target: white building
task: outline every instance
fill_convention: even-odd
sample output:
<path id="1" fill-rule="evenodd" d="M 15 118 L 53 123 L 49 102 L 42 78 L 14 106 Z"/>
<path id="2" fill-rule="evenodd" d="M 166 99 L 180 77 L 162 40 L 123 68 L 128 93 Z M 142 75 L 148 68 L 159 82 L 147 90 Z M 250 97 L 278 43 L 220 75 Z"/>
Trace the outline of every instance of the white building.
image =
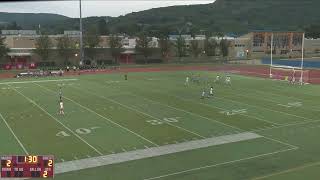
<path id="1" fill-rule="evenodd" d="M 64 35 L 78 35 L 79 36 L 80 35 L 80 31 L 76 31 L 72 30 L 74 31 L 69 30 L 68 31 L 64 31 Z"/>
<path id="2" fill-rule="evenodd" d="M 37 34 L 36 30 L 1 30 L 1 34 L 4 35 L 37 35 Z"/>
<path id="3" fill-rule="evenodd" d="M 128 49 L 132 49 L 136 47 L 136 38 L 132 38 L 126 37 L 122 39 L 122 42 L 123 48 Z"/>

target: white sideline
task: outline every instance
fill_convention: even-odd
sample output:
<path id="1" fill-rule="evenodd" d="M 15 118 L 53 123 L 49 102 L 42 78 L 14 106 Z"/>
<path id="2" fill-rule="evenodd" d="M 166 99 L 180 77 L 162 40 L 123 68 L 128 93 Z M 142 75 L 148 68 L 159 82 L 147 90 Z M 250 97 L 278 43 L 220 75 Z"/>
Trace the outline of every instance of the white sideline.
<path id="1" fill-rule="evenodd" d="M 248 132 L 243 133 L 228 135 L 223 136 L 197 140 L 175 144 L 166 145 L 158 147 L 154 147 L 132 151 L 113 154 L 102 156 L 71 161 L 59 163 L 56 163 L 55 170 L 55 174 L 59 174 L 74 171 L 96 167 L 119 163 L 136 160 L 159 156 L 186 151 L 213 146 L 225 144 L 242 141 L 259 138 L 263 137 L 259 135 L 254 133 Z"/>
<path id="2" fill-rule="evenodd" d="M 152 141 L 133 131 L 119 124 L 104 116 L 89 108 L 85 106 L 84 106 L 77 102 L 65 96 L 62 96 L 66 99 L 70 101 L 84 109 L 100 117 L 117 126 L 127 131 L 144 140 L 156 146 L 160 146 L 159 145 Z M 49 92 L 55 93 L 54 91 L 46 87 L 40 85 L 36 83 L 33 83 L 38 86 L 39 86 L 39 87 L 44 89 Z"/>
<path id="3" fill-rule="evenodd" d="M 95 96 L 109 101 L 124 107 L 124 108 L 129 109 L 136 112 L 157 120 L 161 121 L 162 120 L 154 116 L 141 111 L 126 105 L 112 99 L 108 98 L 107 97 L 98 95 L 86 90 L 82 89 L 81 90 L 85 91 L 90 94 Z M 199 137 L 201 138 L 205 138 L 205 137 L 197 133 L 192 131 L 171 123 L 167 122 L 164 122 L 167 124 L 174 127 Z M 77 88 L 75 89 L 79 89 L 81 88 Z M 74 86 L 73 88 L 75 88 Z"/>
<path id="4" fill-rule="evenodd" d="M 49 82 L 55 82 L 70 81 L 76 81 L 79 79 L 61 79 L 57 80 L 46 80 L 30 81 L 22 81 L 18 82 L 20 81 L 10 82 L 6 82 L 0 83 L 0 85 L 16 84 L 20 84 L 33 83 Z"/>
<path id="5" fill-rule="evenodd" d="M 2 118 L 7 127 L 15 138 L 16 140 L 19 144 L 27 156 L 29 154 L 25 147 L 24 146 L 14 132 L 7 122 L 5 118 L 3 117 L 1 113 L 0 114 L 1 120 Z"/>
<path id="6" fill-rule="evenodd" d="M 66 129 L 80 140 L 87 145 L 98 154 L 102 155 L 102 153 L 96 148 L 90 144 L 85 140 L 73 131 L 63 123 L 56 118 L 47 111 L 34 101 L 19 91 L 15 89 L 12 89 L 16 92 L 25 98 L 31 103 L 38 107 L 38 108 L 44 112 L 54 120 Z M 7 86 L 11 87 L 10 85 Z"/>
<path id="7" fill-rule="evenodd" d="M 150 180 L 159 179 L 171 176 L 182 174 L 194 171 L 210 168 L 219 166 L 224 165 L 231 164 L 239 162 L 246 160 L 248 160 L 262 157 L 272 155 L 281 153 L 294 150 L 298 149 L 296 148 L 289 148 L 291 149 L 287 149 L 263 154 L 249 157 L 236 160 L 230 161 L 214 164 L 209 165 L 196 168 L 186 170 L 172 173 L 159 176 L 156 177 L 146 178 L 143 180 Z"/>

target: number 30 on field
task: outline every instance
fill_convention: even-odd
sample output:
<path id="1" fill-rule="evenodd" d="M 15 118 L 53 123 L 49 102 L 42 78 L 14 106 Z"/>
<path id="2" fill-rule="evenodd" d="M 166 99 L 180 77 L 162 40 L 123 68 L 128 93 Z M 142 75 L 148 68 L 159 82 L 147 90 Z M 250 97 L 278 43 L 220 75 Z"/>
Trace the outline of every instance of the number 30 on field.
<path id="1" fill-rule="evenodd" d="M 145 121 L 149 123 L 152 125 L 160 125 L 164 123 L 176 123 L 180 121 L 178 119 L 182 118 L 180 117 L 173 117 L 171 118 L 164 118 L 161 120 L 154 120 L 156 119 L 150 120 Z"/>

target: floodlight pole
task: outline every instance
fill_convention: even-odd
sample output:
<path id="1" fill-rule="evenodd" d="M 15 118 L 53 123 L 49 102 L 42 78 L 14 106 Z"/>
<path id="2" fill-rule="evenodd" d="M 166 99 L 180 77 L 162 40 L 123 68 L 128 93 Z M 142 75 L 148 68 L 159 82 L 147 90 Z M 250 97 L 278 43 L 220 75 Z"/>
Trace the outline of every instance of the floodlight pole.
<path id="1" fill-rule="evenodd" d="M 82 65 L 83 63 L 84 56 L 83 47 L 83 34 L 82 19 L 82 13 L 81 0 L 79 0 L 79 9 L 80 13 L 79 11 L 80 15 L 80 60 L 79 65 Z"/>
<path id="2" fill-rule="evenodd" d="M 272 32 L 271 39 L 271 52 L 270 67 L 270 75 L 269 73 L 270 77 L 271 79 L 272 77 L 272 73 L 273 59 L 273 37 L 274 39 L 273 34 Z"/>
<path id="3" fill-rule="evenodd" d="M 305 33 L 303 33 L 302 42 L 302 49 L 301 53 L 302 51 L 301 62 L 301 73 L 300 82 L 302 85 L 303 81 L 303 73 L 304 59 L 304 49 L 305 37 Z"/>

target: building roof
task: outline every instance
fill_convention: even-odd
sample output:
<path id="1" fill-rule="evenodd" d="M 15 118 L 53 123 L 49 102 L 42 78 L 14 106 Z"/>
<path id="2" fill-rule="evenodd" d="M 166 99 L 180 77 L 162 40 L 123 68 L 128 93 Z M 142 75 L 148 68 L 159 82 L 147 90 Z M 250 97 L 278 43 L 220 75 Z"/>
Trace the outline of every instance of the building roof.
<path id="1" fill-rule="evenodd" d="M 20 35 L 18 34 L 23 35 L 35 35 L 37 34 L 36 30 L 1 30 L 1 34 L 4 35 Z"/>
<path id="2" fill-rule="evenodd" d="M 130 50 L 128 49 L 123 52 L 120 54 L 135 54 L 135 50 Z"/>
<path id="3" fill-rule="evenodd" d="M 22 53 L 24 52 L 10 52 L 6 54 L 9 56 L 30 56 L 33 54 L 29 52 Z"/>
<path id="4" fill-rule="evenodd" d="M 264 29 L 262 30 L 252 30 L 249 32 L 271 32 L 284 33 L 288 32 L 293 33 L 304 33 L 304 31 L 300 31 L 296 30 L 295 31 L 291 30 L 276 30 L 272 29 L 274 30 L 270 29 Z"/>

